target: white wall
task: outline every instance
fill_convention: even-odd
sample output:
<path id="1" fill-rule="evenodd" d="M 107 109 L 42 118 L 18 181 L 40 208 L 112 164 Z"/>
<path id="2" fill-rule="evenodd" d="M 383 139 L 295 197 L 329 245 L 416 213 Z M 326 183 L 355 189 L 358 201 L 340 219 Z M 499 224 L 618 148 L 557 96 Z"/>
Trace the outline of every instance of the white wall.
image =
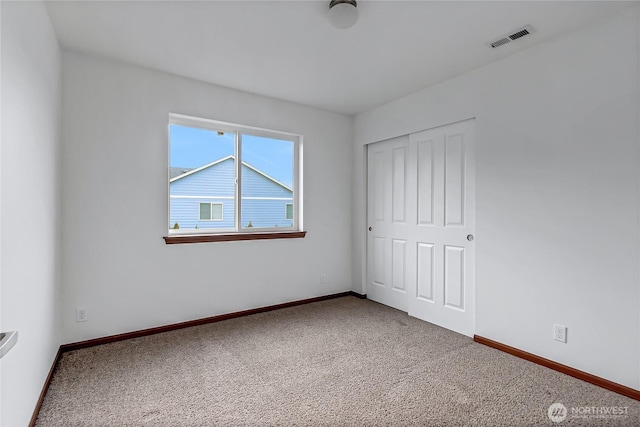
<path id="1" fill-rule="evenodd" d="M 349 290 L 351 286 L 351 188 L 350 181 L 352 121 L 349 117 L 203 83 L 171 75 L 74 53 L 65 53 L 63 61 L 63 216 L 64 242 L 62 323 L 64 342 L 71 342 Z M 300 134 L 304 135 L 304 221 L 307 237 L 303 239 L 166 245 L 162 238 L 167 232 L 167 173 L 168 161 L 167 122 L 171 112 Z M 87 307 L 89 320 L 85 323 L 75 323 L 76 306 Z M 323 271 L 326 275 L 326 284 L 319 284 Z"/>
<path id="2" fill-rule="evenodd" d="M 639 128 L 639 19 L 637 6 L 620 16 L 528 50 L 355 117 L 354 193 L 362 195 L 365 191 L 363 145 L 384 139 L 472 117 L 477 117 L 477 264 L 476 330 L 477 334 L 637 389 L 640 389 L 639 270 Z M 364 196 L 354 199 L 354 236 L 355 262 L 353 268 L 355 291 L 362 291 L 365 230 Z M 552 323 L 568 325 L 568 344 L 552 341 Z"/>
<path id="3" fill-rule="evenodd" d="M 17 330 L 19 334 L 18 344 L 2 359 L 2 417 L 1 426 L 23 426 L 28 424 L 37 400 L 60 343 L 59 302 L 60 288 L 60 229 L 59 132 L 61 89 L 61 53 L 43 3 L 2 2 L 2 76 L 1 219 L 1 319 L 3 330 Z"/>

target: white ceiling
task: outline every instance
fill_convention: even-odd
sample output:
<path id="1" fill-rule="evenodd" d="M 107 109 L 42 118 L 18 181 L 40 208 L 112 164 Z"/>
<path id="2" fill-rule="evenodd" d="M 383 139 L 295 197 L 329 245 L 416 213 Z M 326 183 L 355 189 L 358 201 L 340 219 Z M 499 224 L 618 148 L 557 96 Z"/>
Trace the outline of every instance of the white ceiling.
<path id="1" fill-rule="evenodd" d="M 327 14 L 329 1 L 74 1 L 48 2 L 47 6 L 56 32 L 64 49 L 88 53 L 246 91 L 347 114 L 355 114 L 461 74 L 577 28 L 602 19 L 633 5 L 633 2 L 571 2 L 399 1 L 359 0 L 360 19 L 352 29 L 336 30 L 329 24 Z M 535 34 L 492 51 L 486 43 L 528 24 L 536 30 Z"/>

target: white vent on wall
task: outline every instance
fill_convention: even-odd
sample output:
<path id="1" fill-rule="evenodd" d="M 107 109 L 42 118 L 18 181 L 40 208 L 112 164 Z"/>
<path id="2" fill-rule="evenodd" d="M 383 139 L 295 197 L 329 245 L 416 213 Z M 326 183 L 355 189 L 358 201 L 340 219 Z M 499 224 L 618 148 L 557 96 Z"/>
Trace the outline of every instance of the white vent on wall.
<path id="1" fill-rule="evenodd" d="M 531 26 L 528 25 L 524 27 L 514 31 L 508 34 L 498 38 L 491 42 L 486 44 L 492 48 L 496 48 L 511 42 L 512 41 L 516 40 L 534 33 L 535 32 Z"/>

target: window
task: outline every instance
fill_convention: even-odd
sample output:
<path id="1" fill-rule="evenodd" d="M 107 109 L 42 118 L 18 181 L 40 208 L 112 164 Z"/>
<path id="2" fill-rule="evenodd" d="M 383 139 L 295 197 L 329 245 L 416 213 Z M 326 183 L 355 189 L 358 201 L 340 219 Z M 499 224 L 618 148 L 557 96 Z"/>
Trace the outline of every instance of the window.
<path id="1" fill-rule="evenodd" d="M 223 203 L 200 203 L 200 214 L 199 219 L 205 221 L 213 220 L 216 221 L 223 221 Z"/>
<path id="2" fill-rule="evenodd" d="M 173 235 L 214 235 L 301 232 L 302 224 L 300 164 L 302 137 L 298 135 L 172 114 L 169 118 L 169 176 L 168 183 L 169 201 L 168 230 L 169 238 Z"/>

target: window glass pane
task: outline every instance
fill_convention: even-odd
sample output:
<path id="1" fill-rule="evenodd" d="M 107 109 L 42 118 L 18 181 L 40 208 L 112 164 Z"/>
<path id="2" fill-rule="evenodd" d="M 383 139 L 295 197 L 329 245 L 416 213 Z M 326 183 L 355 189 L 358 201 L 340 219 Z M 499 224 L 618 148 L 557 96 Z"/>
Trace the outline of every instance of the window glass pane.
<path id="1" fill-rule="evenodd" d="M 242 176 L 241 227 L 269 228 L 276 227 L 292 227 L 292 218 L 283 218 L 283 211 L 287 211 L 286 205 L 293 203 L 294 144 L 290 141 L 242 134 Z"/>
<path id="2" fill-rule="evenodd" d="M 212 204 L 211 205 L 211 219 L 214 220 L 223 220 L 223 204 L 221 203 L 214 203 Z"/>
<path id="3" fill-rule="evenodd" d="M 234 229 L 235 206 L 233 201 L 235 196 L 235 134 L 200 128 L 171 124 L 169 128 L 170 147 L 169 181 L 170 203 L 169 228 L 184 230 L 207 229 Z M 212 222 L 212 203 L 215 203 L 213 215 L 218 215 L 220 220 Z"/>
<path id="4" fill-rule="evenodd" d="M 200 203 L 200 220 L 209 220 L 211 217 L 211 204 L 209 203 Z"/>
<path id="5" fill-rule="evenodd" d="M 289 220 L 292 220 L 293 218 L 293 205 L 291 204 L 287 204 L 286 207 L 286 213 L 285 218 Z"/>

